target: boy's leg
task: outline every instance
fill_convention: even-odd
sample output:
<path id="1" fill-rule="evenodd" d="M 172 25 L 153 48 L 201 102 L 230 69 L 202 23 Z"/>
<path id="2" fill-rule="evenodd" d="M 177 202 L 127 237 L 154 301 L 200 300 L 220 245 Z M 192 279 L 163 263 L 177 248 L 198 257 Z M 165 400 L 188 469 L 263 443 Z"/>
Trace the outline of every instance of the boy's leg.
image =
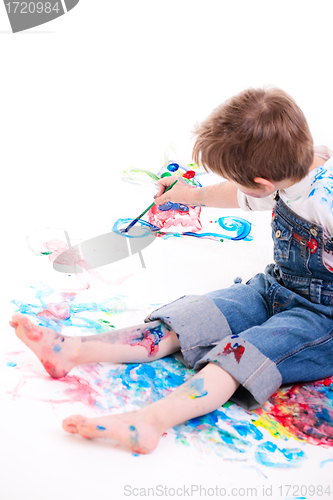
<path id="1" fill-rule="evenodd" d="M 238 387 L 238 382 L 222 368 L 210 362 L 198 373 L 166 397 L 135 412 L 107 416 L 89 419 L 82 416 L 72 416 L 64 420 L 63 425 L 64 430 L 71 433 L 77 433 L 86 438 L 110 438 L 121 442 L 128 446 L 132 451 L 139 453 L 150 453 L 155 449 L 161 436 L 168 428 L 173 427 L 188 420 L 211 412 L 218 408 L 228 400 Z"/>
<path id="2" fill-rule="evenodd" d="M 112 331 L 110 333 L 81 337 L 64 336 L 49 328 L 35 325 L 26 317 L 15 313 L 10 324 L 14 327 L 17 335 L 38 357 L 46 370 L 52 377 L 57 378 L 65 376 L 72 368 L 80 364 L 98 362 L 125 363 L 138 363 L 151 361 L 168 355 L 180 350 L 180 345 L 177 336 L 174 331 L 170 330 L 160 321 L 154 321 L 140 325 Z"/>

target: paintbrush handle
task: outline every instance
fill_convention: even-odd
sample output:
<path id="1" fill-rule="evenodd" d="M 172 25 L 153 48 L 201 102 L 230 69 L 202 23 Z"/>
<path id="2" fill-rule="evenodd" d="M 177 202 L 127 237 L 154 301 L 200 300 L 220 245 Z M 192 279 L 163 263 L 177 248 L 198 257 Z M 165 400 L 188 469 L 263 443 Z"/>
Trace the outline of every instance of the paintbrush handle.
<path id="1" fill-rule="evenodd" d="M 147 213 L 155 204 L 155 202 L 154 202 L 146 209 L 135 219 L 131 222 L 123 232 L 128 232 L 128 230 L 136 224 L 141 217 Z M 170 190 L 177 182 L 177 180 L 176 180 L 165 190 L 163 194 Z"/>
<path id="2" fill-rule="evenodd" d="M 143 212 L 136 218 L 139 219 L 149 211 L 155 204 L 155 202 L 154 202 Z M 175 181 L 165 190 L 163 194 L 170 190 L 177 182 L 177 180 Z"/>

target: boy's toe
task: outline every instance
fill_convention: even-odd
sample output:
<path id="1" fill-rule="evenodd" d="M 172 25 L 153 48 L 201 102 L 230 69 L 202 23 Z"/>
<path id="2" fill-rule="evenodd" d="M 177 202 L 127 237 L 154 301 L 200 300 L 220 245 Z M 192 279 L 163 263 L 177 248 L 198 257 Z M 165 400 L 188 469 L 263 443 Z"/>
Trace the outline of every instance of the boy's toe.
<path id="1" fill-rule="evenodd" d="M 78 426 L 80 425 L 84 425 L 84 424 L 86 420 L 83 416 L 79 415 L 74 415 L 63 420 L 62 426 L 64 430 L 70 433 L 74 434 L 79 433 Z"/>

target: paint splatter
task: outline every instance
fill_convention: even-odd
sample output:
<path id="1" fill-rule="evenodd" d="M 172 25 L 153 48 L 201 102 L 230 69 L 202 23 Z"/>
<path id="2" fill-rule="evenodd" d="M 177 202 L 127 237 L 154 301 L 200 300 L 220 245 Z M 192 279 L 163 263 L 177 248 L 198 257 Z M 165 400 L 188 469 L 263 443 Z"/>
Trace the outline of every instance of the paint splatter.
<path id="1" fill-rule="evenodd" d="M 208 393 L 204 388 L 204 380 L 205 379 L 201 378 L 200 379 L 196 379 L 190 380 L 186 386 L 183 389 L 184 394 L 191 399 L 201 398 L 202 397 L 207 395 Z"/>
<path id="2" fill-rule="evenodd" d="M 333 443 L 333 377 L 322 381 L 280 389 L 269 400 L 264 407 L 252 412 L 246 412 L 236 404 L 227 403 L 214 412 L 188 421 L 172 429 L 169 433 L 175 435 L 175 442 L 180 445 L 193 446 L 202 453 L 214 453 L 226 460 L 254 463 L 271 468 L 298 467 L 306 458 L 302 446 L 306 443 L 330 448 Z M 54 406 L 61 404 L 75 404 L 87 406 L 98 415 L 137 410 L 169 394 L 190 379 L 195 374 L 172 356 L 144 364 L 134 364 L 115 366 L 96 364 L 82 365 L 74 369 L 65 377 L 55 380 L 51 378 L 41 369 L 35 369 L 19 359 L 27 351 L 8 352 L 7 366 L 11 366 L 22 378 L 9 392 L 14 399 L 27 397 L 46 402 Z M 125 312 L 127 308 L 123 298 L 111 297 L 99 303 L 77 301 L 75 293 L 59 294 L 57 303 L 55 291 L 46 285 L 40 284 L 33 288 L 37 300 L 28 302 L 13 301 L 19 311 L 32 316 L 38 321 L 58 326 L 60 330 L 74 324 L 84 328 L 92 334 L 108 331 L 114 333 L 109 323 L 105 324 L 96 319 L 89 321 L 87 317 L 90 312 L 110 316 Z M 203 386 L 196 387 L 193 379 L 193 395 L 200 398 L 205 392 Z M 149 340 L 152 345 L 157 342 L 161 332 L 156 331 Z M 242 353 L 236 349 L 242 346 L 229 344 L 230 354 Z M 293 437 L 292 445 L 284 442 Z M 273 437 L 267 441 L 268 431 Z M 51 314 L 39 314 L 48 310 Z M 38 389 L 33 390 L 38 381 Z"/>
<path id="3" fill-rule="evenodd" d="M 261 417 L 257 420 L 256 425 L 264 427 L 274 436 L 286 439 L 292 436 L 301 441 L 305 441 L 314 445 L 333 446 L 333 377 L 330 378 L 302 385 L 295 385 L 289 388 L 279 389 L 261 409 L 255 411 Z"/>
<path id="4" fill-rule="evenodd" d="M 231 343 L 227 343 L 222 354 L 224 355 L 228 355 L 232 353 L 234 354 L 235 360 L 239 363 L 245 351 L 245 347 L 236 343 L 232 346 L 231 347 Z"/>
<path id="5" fill-rule="evenodd" d="M 133 448 L 135 449 L 138 447 L 139 435 L 139 434 L 135 426 L 131 425 L 130 427 L 129 425 L 130 435 L 130 442 Z M 137 449 L 136 451 L 138 451 Z"/>
<path id="6" fill-rule="evenodd" d="M 168 210 L 161 210 L 158 206 L 154 205 L 148 212 L 148 217 L 149 223 L 160 228 L 165 230 L 174 227 L 181 226 L 182 228 L 186 228 L 190 231 L 194 232 L 199 231 L 202 227 L 200 220 L 201 207 L 188 206 L 188 211 L 183 211 L 185 210 L 179 208 L 179 206 L 177 210 L 172 209 Z"/>
<path id="7" fill-rule="evenodd" d="M 154 328 L 148 328 L 139 336 L 141 337 L 130 341 L 128 345 L 139 345 L 145 347 L 147 351 L 149 356 L 154 356 L 158 352 L 159 348 L 159 344 L 161 340 L 169 335 L 169 331 L 162 324 Z"/>
<path id="8" fill-rule="evenodd" d="M 55 294 L 55 290 L 51 287 L 47 287 L 42 283 L 38 283 L 30 288 L 35 291 L 36 298 L 36 302 L 25 302 L 17 300 L 11 300 L 16 307 L 15 312 L 28 315 L 36 320 L 39 325 L 51 328 L 57 332 L 61 332 L 63 327 L 77 327 L 81 330 L 96 334 L 108 332 L 115 327 L 109 320 L 100 318 L 94 319 L 88 317 L 87 315 L 97 313 L 105 315 L 108 317 L 120 314 L 127 310 L 124 296 L 111 296 L 100 302 L 87 302 L 81 303 L 76 301 L 76 293 L 68 294 L 64 293 L 56 294 L 61 296 L 62 300 L 57 303 L 46 303 L 46 298 Z M 84 317 L 81 313 L 85 313 Z M 33 335 L 32 331 L 29 335 Z"/>
<path id="9" fill-rule="evenodd" d="M 221 237 L 228 238 L 234 240 L 253 240 L 252 236 L 250 236 L 251 228 L 251 223 L 241 218 L 227 216 L 229 217 L 222 217 L 218 219 L 218 223 L 225 230 L 236 233 L 232 236 L 227 235 L 229 234 L 225 234 Z"/>
<path id="10" fill-rule="evenodd" d="M 155 355 L 159 349 L 159 344 L 163 338 L 166 338 L 169 334 L 168 328 L 163 324 L 157 321 L 153 322 L 147 324 L 147 328 L 144 329 L 135 327 L 131 327 L 123 329 L 118 329 L 109 334 L 105 334 L 102 336 L 94 336 L 82 337 L 81 341 L 84 343 L 86 342 L 99 341 L 109 344 L 123 344 L 134 346 L 143 346 L 147 351 L 149 356 Z"/>
<path id="11" fill-rule="evenodd" d="M 238 225 L 233 226 L 231 225 L 226 229 L 231 232 L 229 234 L 210 232 L 201 232 L 185 231 L 179 232 L 165 231 L 166 226 L 164 226 L 162 231 L 160 226 L 154 225 L 139 218 L 138 223 L 141 227 L 146 228 L 147 232 L 143 233 L 141 237 L 143 237 L 153 233 L 156 237 L 160 237 L 164 239 L 167 239 L 171 237 L 178 237 L 187 236 L 202 239 L 207 239 L 223 243 L 224 239 L 235 241 L 240 240 L 251 241 L 253 238 L 245 231 L 240 230 Z M 133 219 L 128 218 L 124 219 L 118 219 L 114 224 L 112 231 L 115 232 L 119 232 L 133 221 Z M 233 218 L 228 218 L 234 220 L 236 219 L 242 221 L 244 219 Z"/>
<path id="12" fill-rule="evenodd" d="M 297 467 L 301 466 L 303 461 L 306 457 L 303 451 L 297 448 L 280 448 L 275 444 L 271 442 L 266 442 L 259 445 L 256 451 L 255 455 L 258 462 L 268 467 L 285 468 L 289 468 L 292 463 L 292 467 Z"/>

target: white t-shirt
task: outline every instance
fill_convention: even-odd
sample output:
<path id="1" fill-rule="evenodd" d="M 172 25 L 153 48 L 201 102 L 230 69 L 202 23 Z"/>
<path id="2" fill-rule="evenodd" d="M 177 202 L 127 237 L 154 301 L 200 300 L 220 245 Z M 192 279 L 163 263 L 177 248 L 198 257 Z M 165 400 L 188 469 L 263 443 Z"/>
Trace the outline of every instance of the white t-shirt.
<path id="1" fill-rule="evenodd" d="M 328 237 L 333 236 L 333 152 L 324 146 L 313 148 L 316 155 L 323 158 L 323 165 L 318 167 L 310 172 L 304 179 L 288 188 L 280 190 L 279 194 L 281 198 L 292 210 L 305 219 L 318 224 L 322 226 L 323 230 L 324 242 Z M 238 190 L 238 203 L 243 210 L 271 210 L 275 205 L 274 194 L 264 198 L 254 198 L 246 195 Z M 326 266 L 333 269 L 333 254 L 324 251 L 323 255 L 323 259 Z"/>

